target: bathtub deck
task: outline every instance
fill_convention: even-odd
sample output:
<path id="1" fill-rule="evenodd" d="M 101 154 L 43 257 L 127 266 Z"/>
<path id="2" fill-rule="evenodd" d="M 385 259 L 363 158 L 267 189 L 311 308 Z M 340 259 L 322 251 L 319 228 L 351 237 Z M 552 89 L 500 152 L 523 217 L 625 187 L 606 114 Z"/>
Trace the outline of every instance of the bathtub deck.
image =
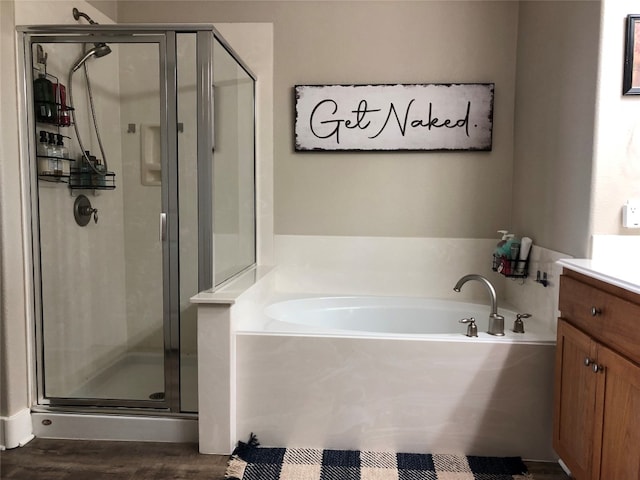
<path id="1" fill-rule="evenodd" d="M 134 478 L 138 480 L 155 479 L 153 480 L 188 478 L 192 480 L 223 480 L 228 457 L 221 455 L 199 455 L 195 444 L 88 441 L 46 439 L 36 438 L 24 447 L 0 452 L 3 478 L 38 480 L 57 478 L 68 480 L 84 480 L 90 478 L 94 480 Z M 557 463 L 525 462 L 536 480 L 569 480 Z"/>

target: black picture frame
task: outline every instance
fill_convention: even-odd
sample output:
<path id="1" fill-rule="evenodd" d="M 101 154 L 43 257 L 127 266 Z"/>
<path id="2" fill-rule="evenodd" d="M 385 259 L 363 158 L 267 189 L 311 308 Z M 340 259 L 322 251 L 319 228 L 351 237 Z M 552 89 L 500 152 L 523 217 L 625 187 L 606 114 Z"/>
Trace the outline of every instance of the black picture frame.
<path id="1" fill-rule="evenodd" d="M 627 30 L 623 82 L 623 95 L 640 95 L 640 14 L 631 14 L 627 16 Z"/>

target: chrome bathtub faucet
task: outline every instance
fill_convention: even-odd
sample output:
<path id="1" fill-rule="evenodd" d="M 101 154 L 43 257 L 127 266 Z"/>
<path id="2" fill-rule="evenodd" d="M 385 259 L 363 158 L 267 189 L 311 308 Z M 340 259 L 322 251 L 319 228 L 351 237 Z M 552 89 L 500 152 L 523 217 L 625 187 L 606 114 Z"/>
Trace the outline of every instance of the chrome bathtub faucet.
<path id="1" fill-rule="evenodd" d="M 461 287 L 467 282 L 471 280 L 476 280 L 484 284 L 489 291 L 491 303 L 491 312 L 489 316 L 489 327 L 487 333 L 497 336 L 504 336 L 504 316 L 497 314 L 497 298 L 495 289 L 489 280 L 483 276 L 478 274 L 469 274 L 460 278 L 454 287 L 453 290 L 457 292 L 461 292 Z"/>

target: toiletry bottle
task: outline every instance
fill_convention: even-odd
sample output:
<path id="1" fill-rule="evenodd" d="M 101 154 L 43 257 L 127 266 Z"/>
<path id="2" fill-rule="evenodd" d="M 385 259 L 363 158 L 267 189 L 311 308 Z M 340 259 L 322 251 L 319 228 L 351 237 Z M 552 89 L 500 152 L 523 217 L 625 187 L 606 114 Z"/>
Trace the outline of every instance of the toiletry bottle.
<path id="1" fill-rule="evenodd" d="M 61 168 L 61 174 L 66 176 L 70 174 L 70 165 L 68 160 L 69 158 L 69 151 L 67 147 L 63 144 L 63 138 L 62 134 L 57 134 L 57 143 L 58 151 L 60 158 L 65 160 L 59 160 L 58 163 Z"/>
<path id="2" fill-rule="evenodd" d="M 80 155 L 80 184 L 84 186 L 90 185 L 91 179 L 91 169 L 89 165 L 90 159 L 90 151 L 86 150 L 84 155 Z"/>
<path id="3" fill-rule="evenodd" d="M 516 272 L 520 275 L 524 275 L 527 273 L 526 270 L 527 261 L 532 245 L 532 239 L 528 237 L 523 237 L 521 240 L 521 244 L 518 257 L 518 261 L 516 267 Z"/>
<path id="4" fill-rule="evenodd" d="M 106 169 L 100 158 L 99 157 L 96 161 L 96 169 L 100 172 L 96 177 L 96 181 L 95 183 L 99 186 L 105 186 L 106 184 L 106 178 L 104 174 L 106 173 Z"/>
<path id="5" fill-rule="evenodd" d="M 52 131 L 48 133 L 49 138 L 48 147 L 48 153 L 49 159 L 50 169 L 53 175 L 61 175 L 62 173 L 60 166 L 61 160 L 59 160 L 60 156 L 60 151 L 57 145 L 55 135 Z"/>
<path id="6" fill-rule="evenodd" d="M 513 241 L 514 235 L 505 230 L 500 230 L 497 232 L 502 234 L 502 238 L 498 243 L 494 252 L 494 269 L 505 275 L 509 275 L 511 272 L 510 262 L 511 250 L 511 244 Z"/>
<path id="7" fill-rule="evenodd" d="M 502 248 L 508 239 L 507 234 L 508 236 L 508 231 L 506 230 L 499 230 L 498 233 L 502 234 L 501 239 L 498 243 L 497 243 L 495 251 L 494 249 L 494 253 L 498 258 L 501 254 L 501 252 Z"/>
<path id="8" fill-rule="evenodd" d="M 509 234 L 505 235 L 507 238 L 505 242 L 500 249 L 501 263 L 502 267 L 500 272 L 505 275 L 511 275 L 513 270 L 511 260 L 511 247 L 514 241 L 515 234 Z"/>
<path id="9" fill-rule="evenodd" d="M 47 131 L 39 131 L 40 138 L 36 148 L 37 161 L 38 175 L 51 175 L 49 160 L 48 154 L 49 155 L 47 135 Z"/>
<path id="10" fill-rule="evenodd" d="M 55 123 L 57 118 L 57 111 L 55 102 L 54 89 L 52 82 L 48 80 L 44 74 L 40 74 L 34 81 L 34 101 L 36 117 L 36 121 L 47 123 Z"/>
<path id="11" fill-rule="evenodd" d="M 505 241 L 503 242 L 499 248 L 500 252 L 499 252 L 501 257 L 510 258 L 511 256 L 511 246 L 514 241 L 515 235 L 510 233 L 503 236 Z"/>
<path id="12" fill-rule="evenodd" d="M 63 126 L 70 126 L 70 117 L 68 109 L 66 102 L 66 88 L 62 83 L 58 83 L 54 85 L 56 93 L 56 100 L 58 108 L 58 125 Z"/>
<path id="13" fill-rule="evenodd" d="M 90 178 L 89 179 L 89 185 L 94 186 L 98 185 L 99 177 L 100 177 L 96 172 L 98 161 L 97 157 L 93 155 L 90 155 L 90 164 L 93 168 L 89 167 Z"/>

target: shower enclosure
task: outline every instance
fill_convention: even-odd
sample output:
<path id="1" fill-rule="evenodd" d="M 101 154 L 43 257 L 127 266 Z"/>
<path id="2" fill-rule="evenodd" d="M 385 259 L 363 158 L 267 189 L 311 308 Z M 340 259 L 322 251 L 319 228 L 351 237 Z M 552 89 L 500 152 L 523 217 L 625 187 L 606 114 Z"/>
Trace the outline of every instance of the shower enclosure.
<path id="1" fill-rule="evenodd" d="M 93 25 L 50 25 L 19 27 L 24 56 L 25 106 L 28 137 L 33 256 L 33 279 L 38 408 L 171 415 L 197 412 L 196 313 L 188 300 L 193 294 L 221 284 L 256 263 L 254 109 L 255 77 L 213 27 L 205 25 Z"/>

